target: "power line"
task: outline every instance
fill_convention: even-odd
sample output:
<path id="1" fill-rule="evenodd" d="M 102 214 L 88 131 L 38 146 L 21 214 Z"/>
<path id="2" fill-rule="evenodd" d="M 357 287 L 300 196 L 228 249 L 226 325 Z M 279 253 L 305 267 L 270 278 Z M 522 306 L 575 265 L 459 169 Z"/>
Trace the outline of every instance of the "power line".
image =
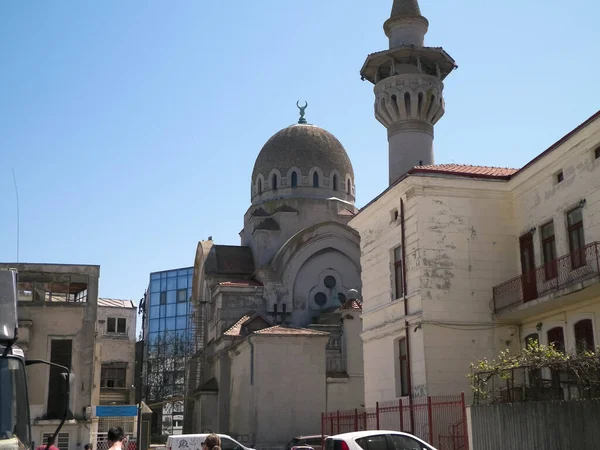
<path id="1" fill-rule="evenodd" d="M 16 262 L 19 263 L 19 254 L 20 232 L 20 218 L 19 199 L 17 183 L 14 168 L 12 170 L 13 179 L 16 197 L 17 217 L 17 227 L 16 234 L 17 232 L 16 247 Z"/>

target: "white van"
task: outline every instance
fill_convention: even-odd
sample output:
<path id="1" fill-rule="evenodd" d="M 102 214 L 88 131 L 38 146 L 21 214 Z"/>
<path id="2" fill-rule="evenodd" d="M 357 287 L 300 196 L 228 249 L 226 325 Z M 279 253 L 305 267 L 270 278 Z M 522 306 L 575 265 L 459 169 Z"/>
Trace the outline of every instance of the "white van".
<path id="1" fill-rule="evenodd" d="M 167 450 L 202 450 L 202 444 L 210 433 L 205 433 L 201 434 L 173 435 L 168 437 L 166 445 Z M 240 443 L 228 435 L 221 434 L 217 434 L 221 440 L 221 449 L 224 450 L 255 450 L 245 446 Z"/>

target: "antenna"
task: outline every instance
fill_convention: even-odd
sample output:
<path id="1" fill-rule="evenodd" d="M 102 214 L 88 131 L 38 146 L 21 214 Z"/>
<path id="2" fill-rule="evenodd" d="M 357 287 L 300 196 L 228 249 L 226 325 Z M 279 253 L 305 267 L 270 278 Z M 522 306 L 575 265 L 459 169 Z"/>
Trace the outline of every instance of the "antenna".
<path id="1" fill-rule="evenodd" d="M 16 250 L 16 262 L 19 263 L 19 253 L 20 231 L 20 220 L 19 199 L 18 190 L 16 178 L 14 169 L 12 169 L 13 178 L 15 190 L 16 197 L 17 217 L 17 228 L 16 233 L 17 231 Z"/>

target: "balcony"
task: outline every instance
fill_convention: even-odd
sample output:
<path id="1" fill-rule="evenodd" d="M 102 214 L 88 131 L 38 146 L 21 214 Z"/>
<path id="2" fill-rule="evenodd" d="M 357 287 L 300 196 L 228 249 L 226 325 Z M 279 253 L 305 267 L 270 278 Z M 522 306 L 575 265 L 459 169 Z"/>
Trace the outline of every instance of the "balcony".
<path id="1" fill-rule="evenodd" d="M 600 276 L 600 242 L 594 242 L 579 250 L 567 255 L 562 256 L 551 262 L 494 287 L 493 290 L 494 312 L 497 313 L 511 307 L 518 306 L 549 295 Z"/>

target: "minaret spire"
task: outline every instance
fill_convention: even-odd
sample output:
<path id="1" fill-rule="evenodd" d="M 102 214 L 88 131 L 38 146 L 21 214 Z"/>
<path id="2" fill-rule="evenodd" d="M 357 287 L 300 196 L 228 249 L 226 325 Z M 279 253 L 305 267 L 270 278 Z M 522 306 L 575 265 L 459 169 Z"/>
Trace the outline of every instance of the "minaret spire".
<path id="1" fill-rule="evenodd" d="M 384 24 L 384 30 L 389 39 L 389 50 L 372 54 L 367 59 L 361 70 L 361 76 L 375 85 L 375 117 L 387 128 L 389 148 L 389 181 L 391 185 L 414 166 L 434 164 L 433 149 L 434 126 L 444 113 L 443 81 L 456 66 L 455 61 L 440 47 L 424 47 L 424 38 L 430 24 L 422 14 L 417 0 L 394 0 L 390 17 Z"/>
<path id="2" fill-rule="evenodd" d="M 394 0 L 390 18 L 385 22 L 384 27 L 385 32 L 390 40 L 390 49 L 402 45 L 414 45 L 422 48 L 424 41 L 424 37 L 428 30 L 429 22 L 421 13 L 418 0 Z"/>

